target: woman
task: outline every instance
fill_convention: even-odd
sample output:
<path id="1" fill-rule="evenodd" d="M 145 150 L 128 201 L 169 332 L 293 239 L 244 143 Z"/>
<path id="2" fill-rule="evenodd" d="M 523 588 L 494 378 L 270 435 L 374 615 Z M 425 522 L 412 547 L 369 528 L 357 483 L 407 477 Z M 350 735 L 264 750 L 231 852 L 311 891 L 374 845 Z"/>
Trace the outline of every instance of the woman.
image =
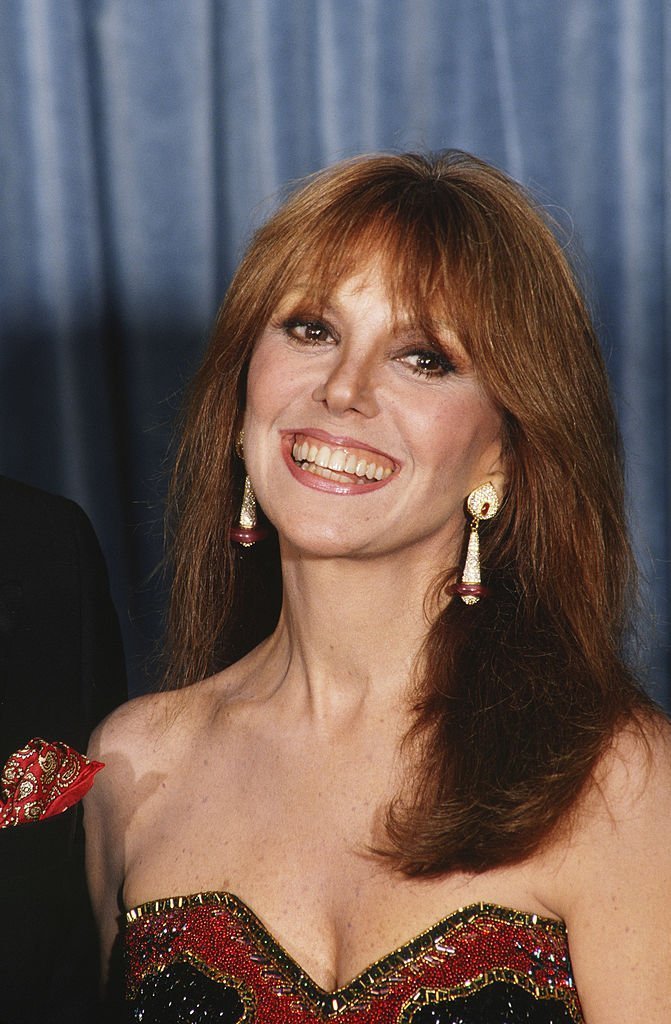
<path id="1" fill-rule="evenodd" d="M 90 756 L 108 764 L 87 806 L 90 880 L 107 965 L 119 934 L 119 892 L 125 909 L 129 1007 L 135 1020 L 491 1022 L 668 1022 L 671 1014 L 671 780 L 669 728 L 622 662 L 622 640 L 634 572 L 625 531 L 618 438 L 599 349 L 582 299 L 557 240 L 526 195 L 500 172 L 460 152 L 429 159 L 415 155 L 366 157 L 336 166 L 299 189 L 252 241 L 221 309 L 209 351 L 195 382 L 176 471 L 170 691 L 142 698 L 111 716 L 96 735 Z M 282 605 L 276 624 L 255 622 L 250 581 L 266 578 L 280 551 Z M 231 665 L 243 628 L 263 633 L 271 635 Z M 253 491 L 278 539 L 261 542 L 253 513 Z"/>

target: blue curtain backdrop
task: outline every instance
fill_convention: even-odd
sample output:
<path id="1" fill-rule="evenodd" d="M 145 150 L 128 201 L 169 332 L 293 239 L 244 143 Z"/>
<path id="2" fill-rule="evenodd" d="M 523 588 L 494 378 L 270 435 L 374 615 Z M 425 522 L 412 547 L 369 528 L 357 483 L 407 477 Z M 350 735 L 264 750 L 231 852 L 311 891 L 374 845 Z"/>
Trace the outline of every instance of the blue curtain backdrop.
<path id="1" fill-rule="evenodd" d="M 667 284 L 669 275 L 670 53 L 671 9 L 663 0 L 225 0 L 0 0 L 0 471 L 78 499 L 92 516 L 107 555 L 138 690 L 148 682 L 137 666 L 157 634 L 162 598 L 152 572 L 160 557 L 162 502 L 171 432 L 183 387 L 202 350 L 214 312 L 249 231 L 269 211 L 279 186 L 344 156 L 382 149 L 464 147 L 505 168 L 572 223 L 589 272 L 591 294 L 614 385 L 627 451 L 633 529 L 650 599 L 650 616 L 644 623 L 651 688 L 668 701 L 669 492 L 667 444 L 670 422 Z"/>

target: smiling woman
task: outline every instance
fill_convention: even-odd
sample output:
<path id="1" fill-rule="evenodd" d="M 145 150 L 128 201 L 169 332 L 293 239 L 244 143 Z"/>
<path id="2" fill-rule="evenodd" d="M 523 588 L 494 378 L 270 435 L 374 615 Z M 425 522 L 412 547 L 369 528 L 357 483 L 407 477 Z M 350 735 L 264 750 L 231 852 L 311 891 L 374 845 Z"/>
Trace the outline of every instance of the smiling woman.
<path id="1" fill-rule="evenodd" d="M 369 265 L 338 285 L 319 320 L 303 318 L 313 326 L 310 341 L 294 317 L 284 318 L 283 309 L 295 303 L 291 296 L 257 339 L 249 366 L 244 421 L 247 455 L 244 461 L 264 510 L 278 530 L 284 556 L 295 547 L 321 555 L 349 554 L 353 559 L 395 552 L 396 571 L 407 558 L 409 572 L 452 564 L 462 543 L 464 495 L 488 479 L 503 491 L 500 413 L 479 385 L 466 354 L 446 328 L 430 343 L 419 327 L 392 307 L 385 280 Z M 308 446 L 306 458 L 298 463 L 292 454 L 301 437 Z M 302 488 L 287 486 L 285 465 Z M 344 496 L 370 497 L 351 508 Z M 324 502 L 325 494 L 337 496 L 338 502 Z M 341 467 L 336 480 L 331 462 Z"/>
<path id="2" fill-rule="evenodd" d="M 165 692 L 136 700 L 102 723 L 90 754 L 108 765 L 86 808 L 91 889 L 101 929 L 104 971 L 117 940 L 126 944 L 126 1000 L 133 1020 L 305 1021 L 506 1024 L 667 1022 L 671 1013 L 671 806 L 671 741 L 668 725 L 628 669 L 622 648 L 633 596 L 634 569 L 625 526 L 619 441 L 599 347 L 580 290 L 544 213 L 503 173 L 461 152 L 434 157 L 377 155 L 339 164 L 303 184 L 255 236 L 224 300 L 208 351 L 192 388 L 174 479 L 171 522 L 174 577 Z M 253 604 L 264 583 L 272 592 L 269 610 Z M 117 893 L 130 909 L 119 933 Z M 250 550 L 261 533 L 260 516 L 271 537 Z"/>

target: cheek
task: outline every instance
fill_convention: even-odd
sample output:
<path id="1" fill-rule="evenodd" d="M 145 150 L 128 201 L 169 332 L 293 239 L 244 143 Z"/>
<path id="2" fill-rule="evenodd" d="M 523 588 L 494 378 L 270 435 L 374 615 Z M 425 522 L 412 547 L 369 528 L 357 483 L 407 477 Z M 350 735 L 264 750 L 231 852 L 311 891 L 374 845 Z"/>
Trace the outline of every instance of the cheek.
<path id="1" fill-rule="evenodd" d="M 299 389 L 296 375 L 287 364 L 286 352 L 278 351 L 276 346 L 267 344 L 262 337 L 254 351 L 250 363 L 247 380 L 246 405 L 246 418 L 255 419 L 272 420 L 293 398 Z"/>
<path id="2" fill-rule="evenodd" d="M 277 350 L 277 346 L 264 344 L 261 338 L 251 358 L 248 372 L 244 418 L 243 423 L 245 434 L 245 464 L 262 507 L 266 507 L 268 496 L 272 491 L 270 480 L 280 469 L 278 427 L 287 425 L 287 420 L 293 419 L 290 410 L 296 409 L 297 395 L 301 391 L 293 374 L 287 371 L 286 354 Z"/>
<path id="3" fill-rule="evenodd" d="M 273 374 L 271 365 L 262 342 L 259 342 L 252 355 L 248 371 L 245 408 L 247 414 L 254 414 L 256 409 L 264 408 L 273 390 L 272 378 Z"/>
<path id="4" fill-rule="evenodd" d="M 501 452 L 501 419 L 498 411 L 485 401 L 465 398 L 446 407 L 427 410 L 423 418 L 422 451 L 429 464 L 456 472 L 461 471 L 468 480 L 475 479 L 473 486 L 480 482 L 479 476 L 495 468 Z"/>

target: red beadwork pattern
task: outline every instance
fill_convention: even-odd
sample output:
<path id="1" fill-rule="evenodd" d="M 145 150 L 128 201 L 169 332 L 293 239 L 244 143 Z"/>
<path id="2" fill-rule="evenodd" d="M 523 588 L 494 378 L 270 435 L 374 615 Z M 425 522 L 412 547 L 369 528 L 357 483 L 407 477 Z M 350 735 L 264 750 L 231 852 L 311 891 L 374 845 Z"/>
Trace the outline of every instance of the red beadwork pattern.
<path id="1" fill-rule="evenodd" d="M 255 997 L 256 1013 L 243 1019 L 271 1024 L 311 1024 L 332 1020 L 340 1024 L 394 1024 L 411 1019 L 413 1008 L 420 1004 L 426 991 L 448 999 L 464 996 L 498 980 L 520 986 L 539 999 L 553 999 L 565 1006 L 572 1021 L 582 1024 L 583 1020 L 571 973 L 565 927 L 559 922 L 482 903 L 460 910 L 370 966 L 346 986 L 330 993 L 320 988 L 282 948 L 245 903 L 228 893 L 204 893 L 142 905 L 127 914 L 126 943 L 128 999 L 133 1001 L 143 980 L 177 962 L 188 962 L 209 973 L 235 980 Z"/>
<path id="2" fill-rule="evenodd" d="M 78 802 L 92 786 L 95 774 L 104 767 L 102 763 L 90 760 L 63 742 L 51 742 L 35 737 L 24 747 L 11 756 L 5 764 L 0 781 L 0 828 L 41 820 L 59 814 Z"/>

